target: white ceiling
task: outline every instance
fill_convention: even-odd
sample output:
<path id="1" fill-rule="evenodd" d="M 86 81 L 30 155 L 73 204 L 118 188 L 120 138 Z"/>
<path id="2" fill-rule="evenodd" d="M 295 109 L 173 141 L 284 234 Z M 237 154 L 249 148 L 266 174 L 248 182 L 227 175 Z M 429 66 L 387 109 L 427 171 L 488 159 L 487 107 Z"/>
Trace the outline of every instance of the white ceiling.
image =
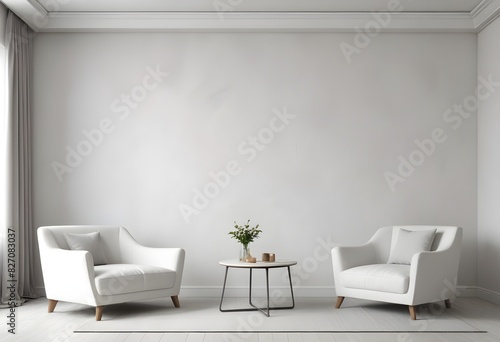
<path id="1" fill-rule="evenodd" d="M 223 31 L 249 31 L 353 32 L 368 26 L 382 31 L 395 32 L 478 32 L 500 14 L 500 0 L 0 0 L 31 26 L 35 31 L 46 32 L 85 32 L 130 31 Z M 385 16 L 376 16 L 382 12 Z"/>

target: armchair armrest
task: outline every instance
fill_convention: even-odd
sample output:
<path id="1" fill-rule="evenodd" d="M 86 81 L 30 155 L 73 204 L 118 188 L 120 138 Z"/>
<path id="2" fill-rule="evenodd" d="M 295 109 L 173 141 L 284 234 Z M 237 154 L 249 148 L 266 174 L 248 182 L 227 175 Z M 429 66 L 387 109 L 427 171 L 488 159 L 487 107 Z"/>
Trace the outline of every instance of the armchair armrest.
<path id="1" fill-rule="evenodd" d="M 162 267 L 175 271 L 177 271 L 183 267 L 185 251 L 180 248 L 166 248 L 148 247 L 140 244 L 131 236 L 129 232 L 124 229 L 121 229 L 120 234 L 120 251 L 123 264 L 124 263 L 148 265 Z"/>
<path id="2" fill-rule="evenodd" d="M 412 258 L 410 272 L 410 281 L 409 288 L 414 290 L 413 300 L 415 305 L 432 301 L 439 301 L 447 299 L 453 299 L 456 295 L 456 279 L 458 271 L 460 248 L 450 248 L 450 249 L 439 251 L 433 251 L 416 253 Z"/>
<path id="3" fill-rule="evenodd" d="M 87 251 L 77 250 L 68 250 L 56 248 L 42 247 L 41 260 L 45 289 L 47 298 L 57 300 L 67 301 L 91 305 L 96 305 L 95 298 L 96 291 L 94 281 L 95 277 L 93 261 L 91 254 Z"/>
<path id="4" fill-rule="evenodd" d="M 332 260 L 334 269 L 340 272 L 353 267 L 376 263 L 375 251 L 374 247 L 371 243 L 367 243 L 362 245 L 356 246 L 340 246 L 332 248 Z"/>

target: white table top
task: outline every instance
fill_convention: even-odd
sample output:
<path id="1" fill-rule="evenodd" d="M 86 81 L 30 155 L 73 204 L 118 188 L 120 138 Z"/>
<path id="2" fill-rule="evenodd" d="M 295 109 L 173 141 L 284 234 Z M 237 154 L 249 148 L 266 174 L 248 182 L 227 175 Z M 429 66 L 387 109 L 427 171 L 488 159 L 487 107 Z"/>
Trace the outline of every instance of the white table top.
<path id="1" fill-rule="evenodd" d="M 219 262 L 220 265 L 228 267 L 245 268 L 269 268 L 286 267 L 296 265 L 297 263 L 296 261 L 288 260 L 277 260 L 273 262 L 269 262 L 257 261 L 256 263 L 252 263 L 241 261 L 237 259 L 231 260 L 224 260 Z"/>

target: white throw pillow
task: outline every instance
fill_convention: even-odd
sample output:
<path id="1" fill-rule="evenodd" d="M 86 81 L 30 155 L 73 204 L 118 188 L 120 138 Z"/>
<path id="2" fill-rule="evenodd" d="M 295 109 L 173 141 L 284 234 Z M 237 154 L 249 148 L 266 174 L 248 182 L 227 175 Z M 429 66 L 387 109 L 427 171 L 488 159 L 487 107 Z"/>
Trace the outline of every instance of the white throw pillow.
<path id="1" fill-rule="evenodd" d="M 413 254 L 423 251 L 429 251 L 431 247 L 436 231 L 436 229 L 431 229 L 414 231 L 400 228 L 395 245 L 391 251 L 388 263 L 393 264 L 410 264 Z"/>
<path id="2" fill-rule="evenodd" d="M 65 233 L 64 235 L 69 246 L 71 250 L 82 250 L 89 251 L 93 257 L 94 265 L 99 265 L 108 264 L 101 244 L 99 232 L 91 232 L 93 233 L 79 234 L 75 234 Z"/>

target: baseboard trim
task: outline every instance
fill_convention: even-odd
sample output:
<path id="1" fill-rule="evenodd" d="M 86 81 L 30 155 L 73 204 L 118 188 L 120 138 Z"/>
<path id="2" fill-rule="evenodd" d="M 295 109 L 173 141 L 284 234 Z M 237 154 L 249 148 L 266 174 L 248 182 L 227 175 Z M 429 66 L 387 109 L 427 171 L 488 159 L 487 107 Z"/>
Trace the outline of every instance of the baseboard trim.
<path id="1" fill-rule="evenodd" d="M 500 293 L 490 290 L 481 287 L 477 287 L 477 297 L 484 300 L 491 302 L 495 304 L 500 305 Z"/>
<path id="2" fill-rule="evenodd" d="M 457 286 L 457 297 L 477 297 L 477 287 L 475 286 Z"/>

